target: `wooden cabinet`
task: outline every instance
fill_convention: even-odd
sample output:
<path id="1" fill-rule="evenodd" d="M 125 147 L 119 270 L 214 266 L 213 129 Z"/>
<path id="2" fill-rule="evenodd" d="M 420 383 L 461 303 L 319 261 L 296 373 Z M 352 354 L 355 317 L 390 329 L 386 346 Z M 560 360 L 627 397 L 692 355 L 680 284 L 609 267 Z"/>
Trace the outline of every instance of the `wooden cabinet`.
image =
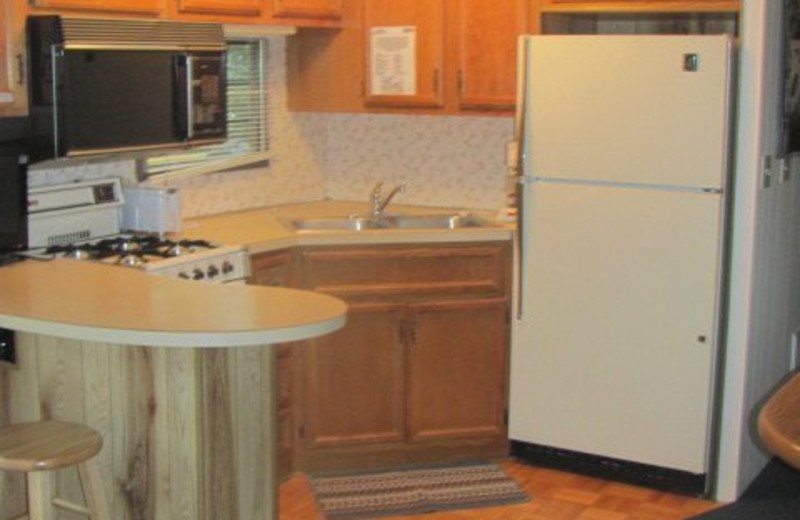
<path id="1" fill-rule="evenodd" d="M 338 19 L 342 17 L 343 11 L 343 0 L 273 0 L 272 9 L 272 16 L 276 18 L 320 19 Z"/>
<path id="2" fill-rule="evenodd" d="M 368 105 L 399 106 L 419 106 L 438 107 L 443 105 L 443 83 L 445 40 L 444 28 L 445 18 L 445 0 L 364 0 L 363 22 L 366 56 L 365 87 L 365 100 Z M 412 59 L 404 62 L 404 52 L 398 48 L 407 47 Z M 392 94 L 393 89 L 403 93 Z M 410 90 L 406 84 L 406 78 L 410 84 Z"/>
<path id="3" fill-rule="evenodd" d="M 23 24 L 24 14 L 19 3 L 12 0 L 0 0 L 0 116 L 18 116 L 27 114 L 27 92 L 25 70 L 25 38 Z"/>
<path id="4" fill-rule="evenodd" d="M 508 306 L 509 261 L 507 243 L 318 247 L 304 249 L 298 256 L 301 286 L 345 298 L 351 308 L 346 326 L 334 334 L 306 342 L 299 367 L 296 396 L 298 432 L 295 456 L 296 468 L 306 471 L 337 470 L 504 455 L 507 451 L 505 419 L 508 352 Z"/>
<path id="5" fill-rule="evenodd" d="M 345 5 L 346 24 L 336 35 L 300 34 L 289 45 L 289 97 L 291 109 L 310 111 L 418 113 L 437 114 L 509 114 L 515 102 L 517 36 L 532 29 L 530 7 L 529 0 L 502 0 L 488 4 L 479 0 L 364 0 L 361 10 Z M 396 59 L 402 61 L 396 53 L 384 52 L 380 62 L 374 54 L 377 31 L 382 31 L 386 48 L 410 39 L 414 42 L 413 63 L 393 66 L 401 71 L 401 76 L 413 78 L 412 88 L 399 86 L 404 93 L 391 93 L 391 83 L 397 79 L 387 62 Z M 391 32 L 408 31 L 394 40 Z"/>
<path id="6" fill-rule="evenodd" d="M 741 0 L 615 0 L 609 1 L 575 0 L 537 0 L 542 12 L 553 11 L 628 12 L 714 12 L 737 11 L 741 9 Z"/>
<path id="7" fill-rule="evenodd" d="M 354 304 L 349 309 L 347 326 L 334 334 L 309 341 L 303 352 L 303 415 L 301 436 L 306 449 L 333 448 L 347 446 L 393 443 L 403 440 L 405 433 L 405 346 L 402 337 L 404 310 L 399 304 Z"/>
<path id="8" fill-rule="evenodd" d="M 453 41 L 452 47 L 457 53 L 455 62 L 458 66 L 455 77 L 457 108 L 461 110 L 486 109 L 513 110 L 516 99 L 516 68 L 518 36 L 529 30 L 529 2 L 525 0 L 506 0 L 489 4 L 481 0 L 459 0 L 455 4 L 456 10 L 450 27 Z"/>
<path id="9" fill-rule="evenodd" d="M 146 14 L 156 14 L 161 12 L 163 8 L 164 0 L 32 0 L 32 6 L 36 8 L 41 8 L 71 10 L 87 10 L 101 12 L 120 12 Z"/>
<path id="10" fill-rule="evenodd" d="M 177 4 L 177 11 L 180 13 L 209 13 L 229 15 L 257 16 L 261 14 L 264 0 L 174 0 Z"/>
<path id="11" fill-rule="evenodd" d="M 413 305 L 409 317 L 412 321 L 408 343 L 408 379 L 409 441 L 416 442 L 450 439 L 498 438 L 505 435 L 505 390 L 508 335 L 508 312 L 506 298 L 497 298 L 453 300 Z"/>
<path id="12" fill-rule="evenodd" d="M 277 426 L 277 474 L 280 479 L 286 479 L 293 471 L 294 438 L 295 423 L 294 414 L 294 372 L 295 366 L 293 345 L 280 345 L 275 348 L 275 359 Z M 292 252 L 288 250 L 279 251 L 256 254 L 251 257 L 251 274 L 249 282 L 254 285 L 274 287 L 290 287 L 292 282 Z"/>

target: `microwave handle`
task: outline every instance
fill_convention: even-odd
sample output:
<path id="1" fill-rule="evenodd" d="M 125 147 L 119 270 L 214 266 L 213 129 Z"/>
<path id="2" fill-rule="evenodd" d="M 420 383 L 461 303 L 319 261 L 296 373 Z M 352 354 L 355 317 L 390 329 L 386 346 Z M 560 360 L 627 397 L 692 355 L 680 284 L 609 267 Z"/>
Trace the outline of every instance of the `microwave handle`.
<path id="1" fill-rule="evenodd" d="M 175 113 L 175 123 L 178 135 L 184 140 L 189 140 L 193 138 L 193 93 L 191 77 L 192 73 L 192 56 L 186 53 L 175 56 L 175 72 L 176 76 L 175 101 L 176 108 Z"/>

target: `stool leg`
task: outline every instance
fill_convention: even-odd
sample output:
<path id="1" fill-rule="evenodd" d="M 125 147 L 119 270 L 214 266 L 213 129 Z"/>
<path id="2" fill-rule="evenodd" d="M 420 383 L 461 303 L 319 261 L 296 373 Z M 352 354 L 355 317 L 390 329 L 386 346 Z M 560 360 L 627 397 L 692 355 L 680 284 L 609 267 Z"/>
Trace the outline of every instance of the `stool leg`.
<path id="1" fill-rule="evenodd" d="M 78 468 L 85 497 L 91 520 L 111 520 L 110 510 L 105 499 L 103 483 L 97 462 L 94 458 L 78 465 Z"/>
<path id="2" fill-rule="evenodd" d="M 52 490 L 51 473 L 48 471 L 31 471 L 27 473 L 28 495 L 28 515 L 31 520 L 52 520 L 55 518 L 52 503 Z"/>

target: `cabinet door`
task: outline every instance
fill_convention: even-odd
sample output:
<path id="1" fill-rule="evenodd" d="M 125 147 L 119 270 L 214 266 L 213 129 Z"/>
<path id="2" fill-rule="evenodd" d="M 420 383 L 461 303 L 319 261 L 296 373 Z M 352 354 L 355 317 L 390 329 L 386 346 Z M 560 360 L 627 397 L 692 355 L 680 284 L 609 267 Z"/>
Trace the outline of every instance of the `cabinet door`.
<path id="1" fill-rule="evenodd" d="M 438 107 L 443 106 L 443 67 L 445 4 L 444 0 L 364 0 L 364 13 L 365 43 L 367 49 L 366 66 L 365 98 L 368 105 Z"/>
<path id="2" fill-rule="evenodd" d="M 347 325 L 335 333 L 308 341 L 303 347 L 303 390 L 304 416 L 300 436 L 306 449 L 344 447 L 353 445 L 398 442 L 402 441 L 405 429 L 405 355 L 403 341 L 403 306 L 391 304 L 360 304 L 350 306 Z"/>
<path id="3" fill-rule="evenodd" d="M 25 69 L 25 46 L 24 23 L 17 10 L 17 4 L 10 0 L 0 0 L 0 116 L 12 116 L 25 115 L 27 111 L 27 99 Z"/>
<path id="4" fill-rule="evenodd" d="M 270 252 L 258 254 L 251 257 L 251 282 L 255 285 L 279 287 L 291 285 L 291 270 L 292 254 L 288 251 L 284 250 L 282 251 Z"/>
<path id="5" fill-rule="evenodd" d="M 177 8 L 179 13 L 213 13 L 233 15 L 258 16 L 261 12 L 263 4 L 265 0 L 177 0 Z"/>
<path id="6" fill-rule="evenodd" d="M 340 19 L 343 11 L 342 0 L 273 0 L 273 16 L 277 18 L 323 19 Z"/>
<path id="7" fill-rule="evenodd" d="M 39 8 L 74 9 L 108 12 L 115 12 L 158 13 L 162 11 L 163 5 L 163 0 L 33 0 L 32 5 Z"/>
<path id="8" fill-rule="evenodd" d="M 575 11 L 614 12 L 637 11 L 641 12 L 650 11 L 681 11 L 685 12 L 700 11 L 738 11 L 741 7 L 741 0 L 633 0 L 621 1 L 561 0 L 540 0 L 541 11 Z"/>
<path id="9" fill-rule="evenodd" d="M 456 44 L 458 51 L 458 104 L 460 109 L 513 109 L 516 95 L 516 63 L 518 35 L 525 33 L 528 28 L 528 0 L 503 0 L 488 4 L 483 0 L 458 0 L 454 31 L 458 40 Z"/>
<path id="10" fill-rule="evenodd" d="M 505 297 L 479 300 L 446 301 L 412 306 L 408 351 L 409 436 L 412 442 L 446 439 L 505 438 L 506 385 L 508 338 L 508 306 Z"/>

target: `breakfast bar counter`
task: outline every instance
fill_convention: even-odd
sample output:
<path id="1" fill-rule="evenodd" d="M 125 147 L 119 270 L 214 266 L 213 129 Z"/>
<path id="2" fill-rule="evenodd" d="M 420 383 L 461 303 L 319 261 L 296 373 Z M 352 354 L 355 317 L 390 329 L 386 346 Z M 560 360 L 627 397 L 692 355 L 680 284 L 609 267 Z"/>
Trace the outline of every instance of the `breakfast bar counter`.
<path id="1" fill-rule="evenodd" d="M 208 284 L 146 274 L 138 270 L 64 259 L 45 262 L 30 260 L 0 268 L 0 326 L 16 330 L 16 364 L 0 363 L 0 424 L 52 419 L 80 422 L 100 431 L 105 443 L 98 457 L 113 520 L 277 519 L 275 459 L 275 349 L 267 346 L 333 332 L 344 324 L 346 305 L 336 298 L 312 292 L 231 284 Z M 25 491 L 23 474 L 1 474 L 0 479 L 0 517 L 14 517 L 25 512 Z M 53 485 L 60 497 L 80 502 L 82 498 L 77 474 L 62 469 Z"/>

